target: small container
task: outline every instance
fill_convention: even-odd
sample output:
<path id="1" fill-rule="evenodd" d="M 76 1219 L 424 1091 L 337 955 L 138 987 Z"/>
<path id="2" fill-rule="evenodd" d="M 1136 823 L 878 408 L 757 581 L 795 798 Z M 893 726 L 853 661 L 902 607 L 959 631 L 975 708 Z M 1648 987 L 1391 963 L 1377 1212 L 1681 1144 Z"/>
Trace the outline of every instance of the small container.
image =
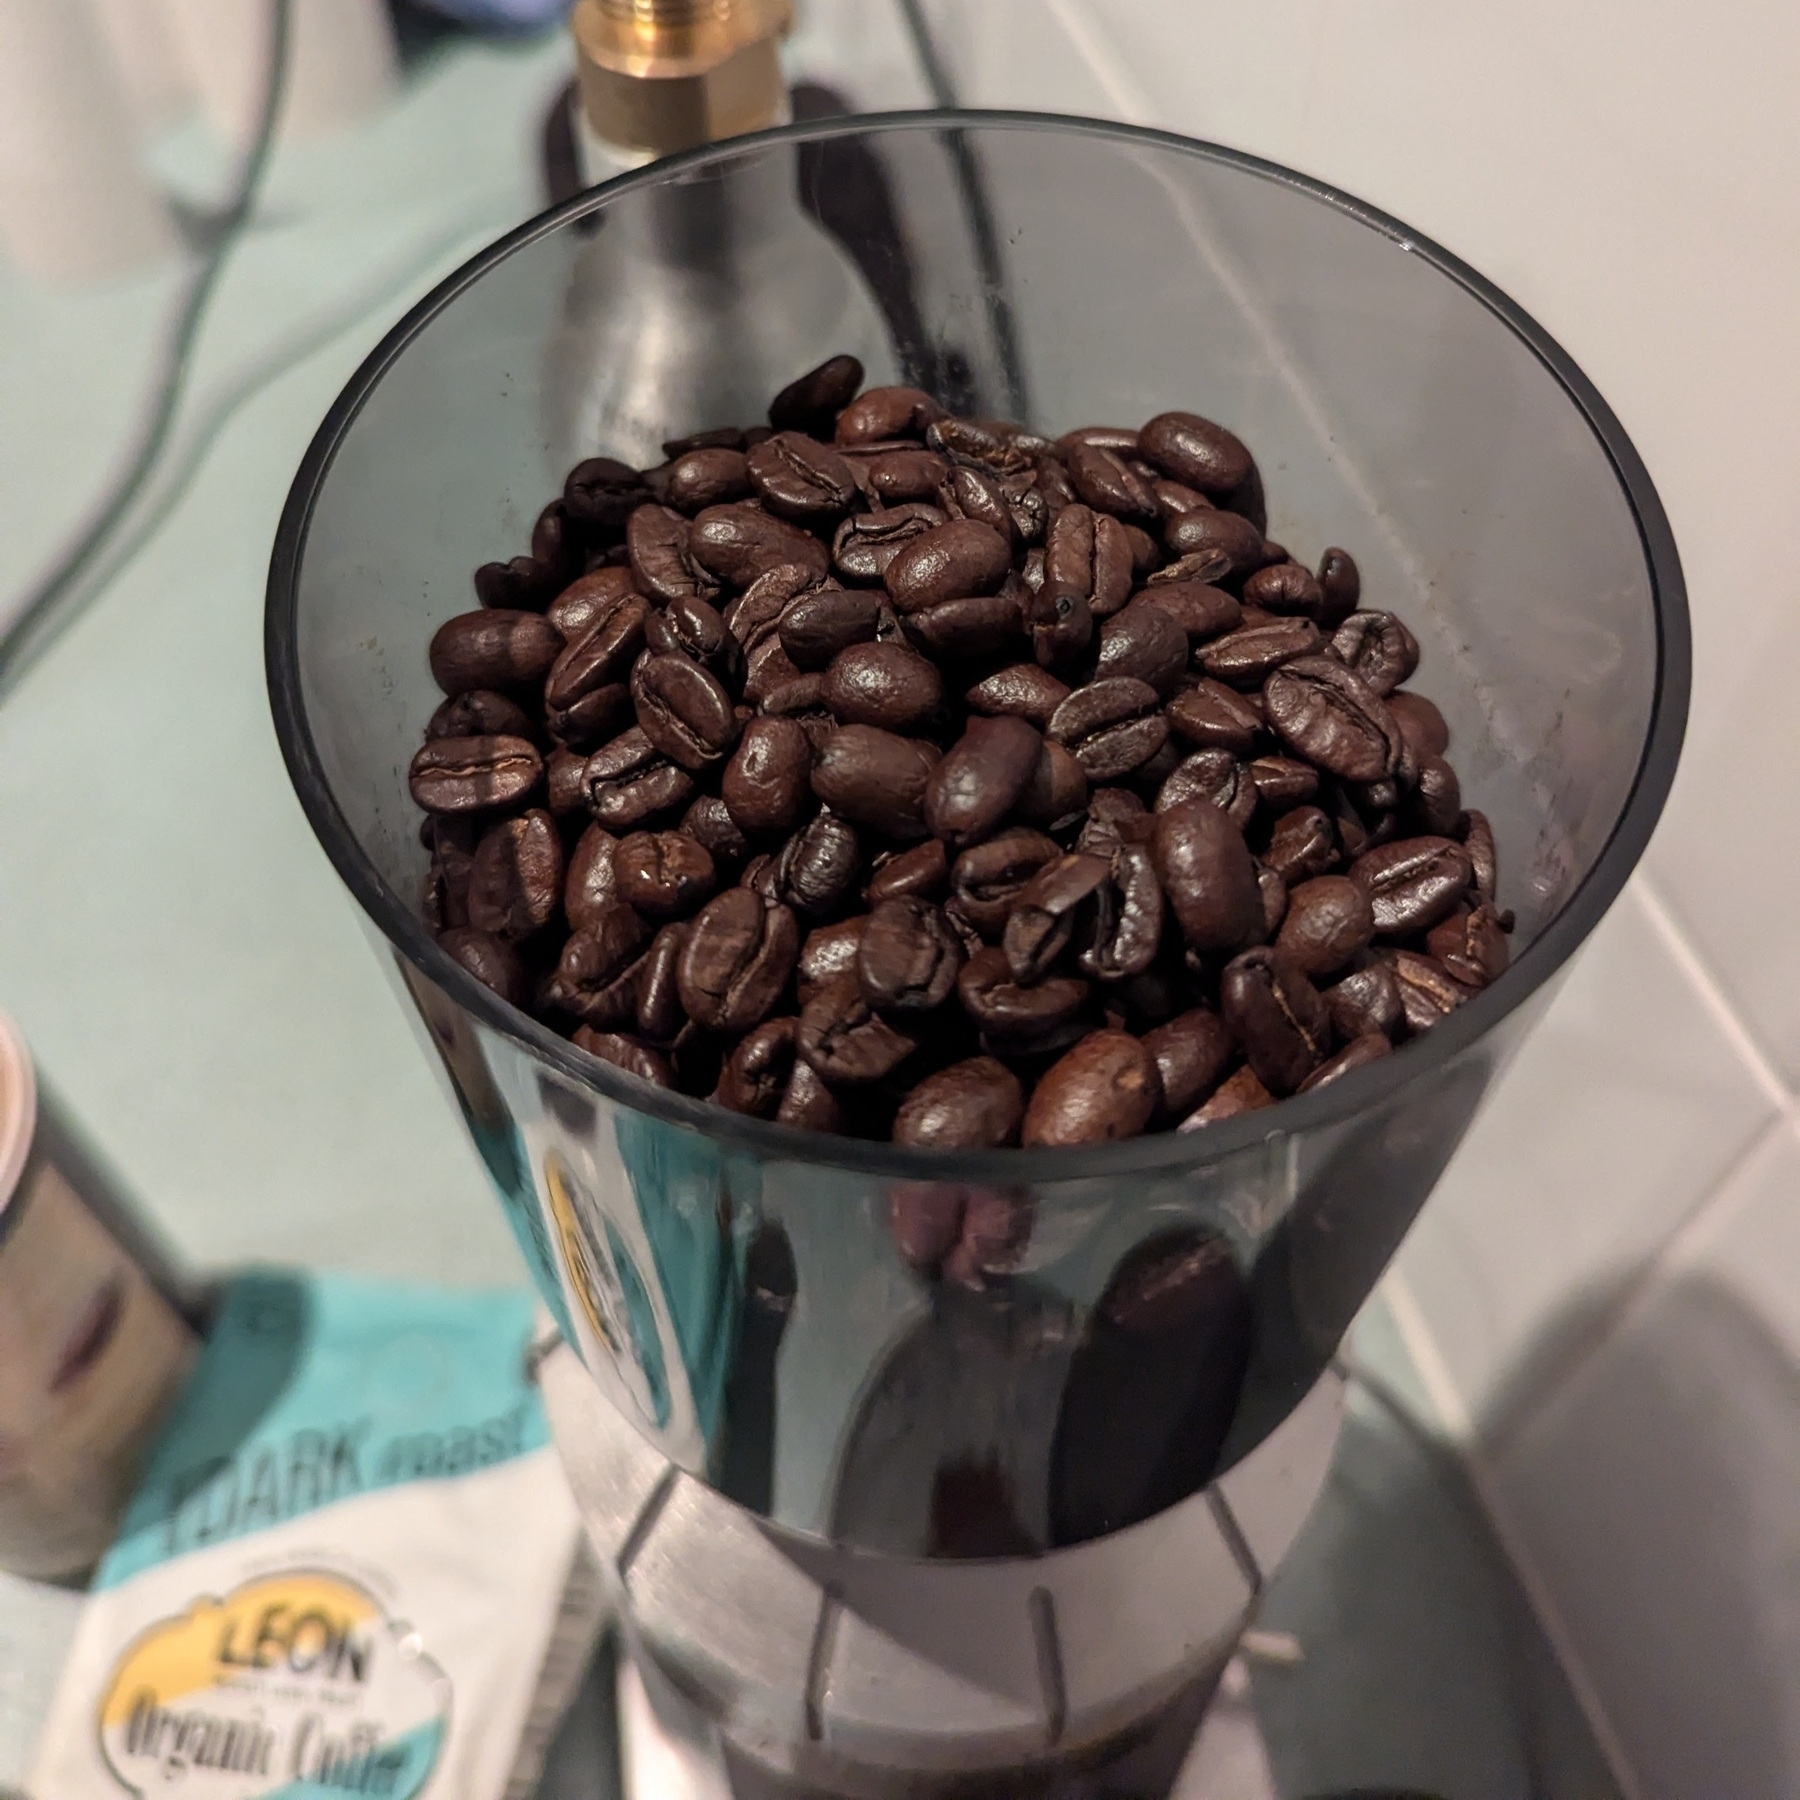
<path id="1" fill-rule="evenodd" d="M 138 1462 L 191 1367 L 199 1344 L 187 1321 L 104 1220 L 117 1212 L 94 1171 L 41 1101 L 27 1048 L 10 1021 L 0 1014 L 0 1569 L 36 1579 L 66 1577 L 90 1568 L 106 1548 L 135 1481 Z"/>

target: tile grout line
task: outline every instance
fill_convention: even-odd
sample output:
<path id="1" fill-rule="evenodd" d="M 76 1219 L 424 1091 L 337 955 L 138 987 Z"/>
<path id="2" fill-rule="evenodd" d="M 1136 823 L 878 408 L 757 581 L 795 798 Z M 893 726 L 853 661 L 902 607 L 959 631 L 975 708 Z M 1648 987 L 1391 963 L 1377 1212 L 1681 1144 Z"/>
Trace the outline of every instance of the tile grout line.
<path id="1" fill-rule="evenodd" d="M 1796 1103 L 1792 1091 L 1671 909 L 1655 881 L 1640 865 L 1629 887 L 1660 940 L 1702 1002 L 1709 1015 L 1769 1101 L 1789 1120 L 1796 1118 Z"/>
<path id="2" fill-rule="evenodd" d="M 1093 74 L 1125 123 L 1158 128 L 1163 122 L 1155 105 L 1107 40 L 1080 0 L 1046 0 L 1046 6 Z"/>

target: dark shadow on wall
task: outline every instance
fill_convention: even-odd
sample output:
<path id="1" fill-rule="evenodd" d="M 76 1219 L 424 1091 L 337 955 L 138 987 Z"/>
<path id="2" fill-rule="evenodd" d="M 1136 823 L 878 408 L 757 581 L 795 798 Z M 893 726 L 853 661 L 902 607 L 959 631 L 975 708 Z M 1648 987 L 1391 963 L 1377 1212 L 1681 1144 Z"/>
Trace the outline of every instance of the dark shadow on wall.
<path id="1" fill-rule="evenodd" d="M 1597 1293 L 1553 1327 L 1501 1395 L 1493 1416 L 1505 1435 L 1498 1467 L 1503 1501 L 1547 1585 L 1648 1800 L 1737 1799 L 1800 1793 L 1800 1370 L 1792 1353 L 1735 1292 L 1713 1276 L 1694 1274 L 1673 1281 L 1631 1312 L 1565 1382 L 1553 1378 L 1559 1353 L 1593 1344 L 1597 1330 L 1618 1316 L 1618 1293 Z"/>

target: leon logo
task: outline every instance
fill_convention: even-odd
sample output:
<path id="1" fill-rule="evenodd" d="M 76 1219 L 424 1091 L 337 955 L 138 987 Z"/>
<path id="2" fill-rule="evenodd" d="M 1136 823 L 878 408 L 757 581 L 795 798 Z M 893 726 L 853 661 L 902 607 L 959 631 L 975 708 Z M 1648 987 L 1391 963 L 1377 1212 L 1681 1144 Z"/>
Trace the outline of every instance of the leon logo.
<path id="1" fill-rule="evenodd" d="M 97 1723 L 104 1760 L 126 1793 L 144 1797 L 180 1793 L 196 1800 L 340 1800 L 349 1795 L 411 1800 L 422 1793 L 436 1764 L 448 1724 L 451 1685 L 408 1627 L 388 1618 L 380 1602 L 357 1584 L 329 1573 L 299 1570 L 259 1579 L 149 1627 L 123 1654 L 102 1699 Z"/>

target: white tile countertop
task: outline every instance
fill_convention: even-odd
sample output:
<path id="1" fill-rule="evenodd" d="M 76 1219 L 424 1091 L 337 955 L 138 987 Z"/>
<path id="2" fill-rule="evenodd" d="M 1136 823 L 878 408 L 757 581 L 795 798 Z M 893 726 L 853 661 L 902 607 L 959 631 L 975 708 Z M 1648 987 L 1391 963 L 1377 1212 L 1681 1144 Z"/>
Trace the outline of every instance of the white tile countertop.
<path id="1" fill-rule="evenodd" d="M 1368 1345 L 1458 1439 L 1632 1795 L 1800 1792 L 1792 1580 L 1800 1529 L 1786 1494 L 1800 1457 L 1800 1195 L 1800 931 L 1780 908 L 1796 855 L 1786 770 L 1800 737 L 1785 656 L 1800 650 L 1785 502 L 1800 478 L 1800 381 L 1787 339 L 1800 306 L 1800 247 L 1789 175 L 1800 149 L 1800 15 L 1754 0 L 1697 14 L 1660 3 L 1480 8 L 1459 0 L 1274 0 L 1252 9 L 1169 0 L 927 0 L 965 101 L 1121 116 L 1217 139 L 1310 171 L 1396 213 L 1473 263 L 1532 311 L 1595 380 L 1643 452 L 1673 522 L 1691 586 L 1697 651 L 1693 722 L 1682 777 L 1649 858 L 1502 1084 L 1409 1241 Z M 258 222 L 230 265 L 170 455 L 103 593 L 0 711 L 0 991 L 65 1097 L 183 1257 L 209 1270 L 264 1257 L 470 1282 L 518 1267 L 507 1231 L 361 927 L 292 800 L 263 701 L 260 598 L 274 522 L 306 440 L 355 364 L 411 299 L 538 204 L 535 134 L 568 55 L 556 38 L 506 46 L 463 44 L 416 67 L 392 107 L 353 135 L 280 150 Z M 129 440 L 179 278 L 168 266 L 91 290 L 50 292 L 0 268 L 0 612 L 69 537 Z M 808 0 L 794 64 L 873 106 L 925 99 L 893 6 Z M 204 189 L 223 153 L 188 126 L 158 151 L 180 178 Z M 0 1664 L 0 1722 L 23 1688 Z"/>

